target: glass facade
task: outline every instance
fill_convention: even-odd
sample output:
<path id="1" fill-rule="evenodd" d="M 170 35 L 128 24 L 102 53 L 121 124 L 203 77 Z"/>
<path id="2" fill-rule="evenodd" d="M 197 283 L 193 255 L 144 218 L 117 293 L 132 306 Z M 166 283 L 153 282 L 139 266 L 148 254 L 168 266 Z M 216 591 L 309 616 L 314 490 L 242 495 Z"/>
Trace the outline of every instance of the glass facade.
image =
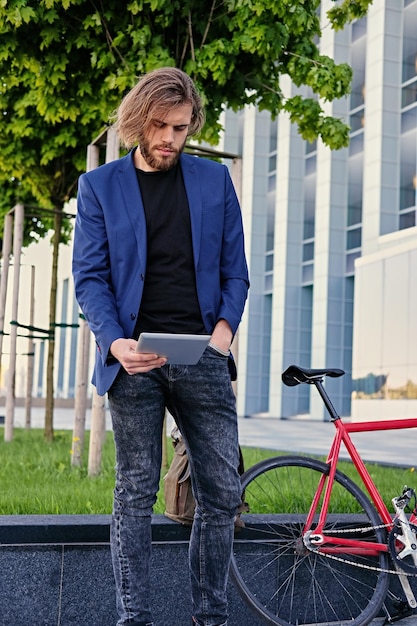
<path id="1" fill-rule="evenodd" d="M 267 219 L 263 284 L 264 297 L 270 298 L 270 381 L 268 403 L 259 393 L 258 409 L 288 419 L 300 416 L 327 419 L 307 385 L 288 390 L 276 383 L 281 372 L 291 362 L 309 367 L 340 367 L 347 373 L 341 379 L 326 381 L 341 415 L 353 415 L 352 406 L 371 398 L 413 399 L 416 361 L 406 346 L 414 346 L 411 312 L 417 303 L 409 284 L 414 278 L 416 258 L 411 261 L 406 272 L 390 268 L 394 261 L 387 261 L 386 239 L 408 231 L 410 239 L 416 218 L 417 94 L 417 0 L 409 1 L 400 6 L 392 0 L 382 0 L 370 7 L 367 18 L 355 22 L 347 29 L 328 38 L 324 29 L 322 42 L 337 60 L 349 62 L 353 71 L 352 88 L 349 97 L 329 107 L 330 114 L 346 119 L 350 126 L 350 147 L 332 153 L 320 142 L 305 143 L 283 116 L 270 123 L 266 201 Z M 379 253 L 381 261 L 374 273 L 364 280 L 365 269 L 372 253 Z M 252 247 L 259 237 L 260 227 L 251 220 L 251 229 L 248 234 Z M 247 401 L 241 383 L 239 401 L 240 413 L 246 414 Z M 256 413 L 256 392 L 251 385 L 251 414 Z M 246 363 L 247 368 L 259 369 L 251 354 Z M 394 316 L 397 306 L 403 307 L 400 315 Z M 258 209 L 262 198 L 252 200 Z M 388 23 L 391 27 L 385 32 L 381 29 Z"/>
<path id="2" fill-rule="evenodd" d="M 404 229 L 416 226 L 417 162 L 417 38 L 416 34 L 417 14 L 417 2 L 408 2 L 404 10 L 403 25 L 401 108 L 400 181 L 399 216 L 399 228 Z"/>
<path id="3" fill-rule="evenodd" d="M 267 208 L 267 227 L 265 257 L 265 294 L 272 294 L 274 251 L 275 217 L 276 193 L 277 148 L 277 135 L 278 129 L 277 120 L 270 122 L 269 135 L 268 172 L 268 186 L 266 206 Z"/>
<path id="4" fill-rule="evenodd" d="M 312 285 L 314 280 L 314 247 L 315 225 L 316 197 L 316 193 L 317 177 L 316 173 L 317 163 L 317 142 L 311 143 L 306 142 L 305 161 L 304 192 L 304 209 L 303 230 L 302 273 L 302 285 Z"/>
<path id="5" fill-rule="evenodd" d="M 361 256 L 362 234 L 363 175 L 364 157 L 363 153 L 364 141 L 365 117 L 366 45 L 367 17 L 352 24 L 351 32 L 350 63 L 353 73 L 350 100 L 349 122 L 351 127 L 348 166 L 348 202 L 346 240 L 346 253 L 345 270 L 347 275 L 354 275 L 354 261 Z"/>

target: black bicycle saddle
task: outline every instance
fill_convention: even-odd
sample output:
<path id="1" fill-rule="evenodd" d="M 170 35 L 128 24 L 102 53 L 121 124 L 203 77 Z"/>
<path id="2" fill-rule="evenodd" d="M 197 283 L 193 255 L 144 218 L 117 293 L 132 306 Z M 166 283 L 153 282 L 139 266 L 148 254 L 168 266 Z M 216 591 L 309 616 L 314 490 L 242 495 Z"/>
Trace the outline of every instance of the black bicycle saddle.
<path id="1" fill-rule="evenodd" d="M 301 383 L 308 383 L 312 384 L 315 380 L 319 380 L 326 376 L 334 378 L 344 375 L 344 370 L 332 368 L 318 369 L 312 369 L 304 368 L 294 365 L 290 365 L 282 374 L 282 380 L 286 386 L 295 386 Z"/>

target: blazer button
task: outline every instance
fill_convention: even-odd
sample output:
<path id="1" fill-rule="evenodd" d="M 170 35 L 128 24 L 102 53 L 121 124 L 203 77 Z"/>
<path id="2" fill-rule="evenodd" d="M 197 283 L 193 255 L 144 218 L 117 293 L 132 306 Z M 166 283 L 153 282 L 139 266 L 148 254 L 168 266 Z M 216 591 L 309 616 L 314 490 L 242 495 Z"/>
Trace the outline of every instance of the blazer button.
<path id="1" fill-rule="evenodd" d="M 132 321 L 136 319 L 136 314 L 132 313 L 131 312 L 130 317 Z"/>
<path id="2" fill-rule="evenodd" d="M 143 282 L 144 280 L 144 274 L 141 274 L 140 277 Z"/>

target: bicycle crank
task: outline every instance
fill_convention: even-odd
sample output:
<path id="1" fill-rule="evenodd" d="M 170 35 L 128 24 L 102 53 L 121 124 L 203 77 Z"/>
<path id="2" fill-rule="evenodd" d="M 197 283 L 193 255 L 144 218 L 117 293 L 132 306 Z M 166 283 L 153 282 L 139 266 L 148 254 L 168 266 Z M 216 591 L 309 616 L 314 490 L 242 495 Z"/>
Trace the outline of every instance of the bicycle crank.
<path id="1" fill-rule="evenodd" d="M 403 570 L 411 574 L 417 575 L 417 526 L 410 523 L 397 520 L 393 528 L 389 533 L 388 542 L 390 554 L 394 562 Z"/>
<path id="2" fill-rule="evenodd" d="M 409 522 L 405 513 L 406 508 L 409 504 L 410 500 L 414 499 L 415 504 L 416 494 L 412 488 L 405 486 L 401 497 L 393 498 L 392 502 L 396 511 L 396 515 L 394 519 L 394 525 L 388 537 L 388 543 L 391 556 L 395 564 L 404 571 L 416 575 L 417 573 L 417 526 Z"/>

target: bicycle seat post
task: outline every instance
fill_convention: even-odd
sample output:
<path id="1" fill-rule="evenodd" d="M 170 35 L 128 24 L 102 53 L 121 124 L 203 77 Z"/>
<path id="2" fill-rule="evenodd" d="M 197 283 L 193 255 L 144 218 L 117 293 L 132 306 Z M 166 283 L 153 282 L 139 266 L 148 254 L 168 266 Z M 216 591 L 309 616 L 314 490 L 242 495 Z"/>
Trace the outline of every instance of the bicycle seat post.
<path id="1" fill-rule="evenodd" d="M 336 421 L 340 418 L 329 397 L 323 386 L 323 378 L 311 380 L 316 387 L 329 413 L 331 417 L 331 421 Z"/>

